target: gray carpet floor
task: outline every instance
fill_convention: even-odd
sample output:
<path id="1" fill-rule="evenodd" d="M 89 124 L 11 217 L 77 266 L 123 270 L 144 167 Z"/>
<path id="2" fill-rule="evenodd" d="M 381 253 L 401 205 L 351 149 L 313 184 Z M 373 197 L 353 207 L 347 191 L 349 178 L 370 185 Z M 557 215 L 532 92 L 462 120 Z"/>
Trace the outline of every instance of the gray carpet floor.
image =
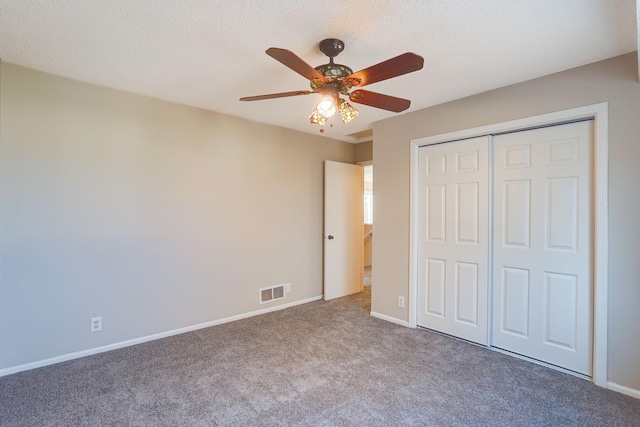
<path id="1" fill-rule="evenodd" d="M 320 301 L 281 311 L 0 378 L 0 426 L 434 426 L 640 426 L 640 401 L 599 387 L 576 377 L 428 331 L 402 327 L 369 316 L 370 287 L 363 293 L 328 302 Z"/>

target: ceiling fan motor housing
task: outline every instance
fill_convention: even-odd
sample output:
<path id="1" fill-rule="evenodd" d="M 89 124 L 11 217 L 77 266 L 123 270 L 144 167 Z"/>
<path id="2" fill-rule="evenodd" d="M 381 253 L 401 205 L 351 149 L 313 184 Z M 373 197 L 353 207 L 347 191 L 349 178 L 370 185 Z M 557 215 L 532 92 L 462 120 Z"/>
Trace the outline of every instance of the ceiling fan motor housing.
<path id="1" fill-rule="evenodd" d="M 336 78 L 343 79 L 353 73 L 352 69 L 344 65 L 332 63 L 328 63 L 314 68 L 324 76 L 328 78 Z"/>
<path id="2" fill-rule="evenodd" d="M 331 38 L 320 41 L 319 48 L 326 56 L 330 57 L 330 62 L 314 68 L 325 77 L 331 79 L 343 79 L 353 73 L 352 69 L 342 64 L 335 64 L 332 59 L 344 50 L 344 42 L 338 39 Z"/>
<path id="3" fill-rule="evenodd" d="M 319 92 L 338 92 L 346 94 L 352 85 L 344 85 L 345 78 L 353 73 L 352 69 L 345 65 L 333 63 L 333 58 L 344 50 L 344 42 L 338 39 L 331 38 L 320 41 L 319 49 L 330 58 L 330 62 L 314 68 L 327 79 L 325 82 L 311 82 L 312 88 Z M 325 91 L 319 90 L 317 90 L 325 87 Z M 326 88 L 326 86 L 332 87 L 334 88 Z"/>

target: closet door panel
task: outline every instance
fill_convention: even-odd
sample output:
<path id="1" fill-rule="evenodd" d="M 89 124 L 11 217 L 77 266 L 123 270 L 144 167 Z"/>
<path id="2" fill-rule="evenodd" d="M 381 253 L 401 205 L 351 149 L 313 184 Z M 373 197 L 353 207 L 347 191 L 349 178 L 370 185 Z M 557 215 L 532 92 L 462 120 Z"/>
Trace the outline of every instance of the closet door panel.
<path id="1" fill-rule="evenodd" d="M 587 375 L 592 373 L 592 273 L 591 269 L 592 241 L 592 122 L 581 122 L 496 136 L 493 140 L 494 172 L 494 185 L 493 312 L 492 345 Z"/>
<path id="2" fill-rule="evenodd" d="M 482 137 L 468 140 L 430 146 L 420 148 L 418 252 L 418 325 L 483 344 L 488 344 L 488 209 L 489 205 L 488 190 L 489 167 L 488 162 L 489 137 Z"/>

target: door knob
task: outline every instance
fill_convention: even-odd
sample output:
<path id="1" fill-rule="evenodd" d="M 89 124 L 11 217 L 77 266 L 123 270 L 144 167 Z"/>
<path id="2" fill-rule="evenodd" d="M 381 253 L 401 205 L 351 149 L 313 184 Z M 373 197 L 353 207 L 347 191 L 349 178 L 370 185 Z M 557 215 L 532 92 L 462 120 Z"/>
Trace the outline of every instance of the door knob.
<path id="1" fill-rule="evenodd" d="M 334 237 L 333 235 L 329 235 L 327 238 L 329 239 L 327 240 L 331 240 L 335 238 Z"/>

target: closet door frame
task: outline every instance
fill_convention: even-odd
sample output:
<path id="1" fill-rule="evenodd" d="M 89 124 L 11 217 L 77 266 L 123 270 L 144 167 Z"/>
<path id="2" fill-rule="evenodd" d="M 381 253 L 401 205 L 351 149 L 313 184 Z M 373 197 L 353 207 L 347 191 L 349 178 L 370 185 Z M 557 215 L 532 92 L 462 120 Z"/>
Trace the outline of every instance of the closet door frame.
<path id="1" fill-rule="evenodd" d="M 411 176 L 410 199 L 410 252 L 408 305 L 409 309 L 409 327 L 417 328 L 418 290 L 418 209 L 419 147 L 429 145 L 476 137 L 517 131 L 586 119 L 594 119 L 593 164 L 593 204 L 594 208 L 593 253 L 594 260 L 593 271 L 593 372 L 592 380 L 597 386 L 607 387 L 607 306 L 608 284 L 608 102 L 597 104 L 474 128 L 410 140 L 410 172 Z M 493 276 L 489 276 L 489 310 L 491 310 L 491 301 Z M 568 371 L 545 364 L 547 366 L 567 372 Z M 488 333 L 492 334 L 490 323 Z M 490 203 L 490 216 L 492 207 Z"/>

